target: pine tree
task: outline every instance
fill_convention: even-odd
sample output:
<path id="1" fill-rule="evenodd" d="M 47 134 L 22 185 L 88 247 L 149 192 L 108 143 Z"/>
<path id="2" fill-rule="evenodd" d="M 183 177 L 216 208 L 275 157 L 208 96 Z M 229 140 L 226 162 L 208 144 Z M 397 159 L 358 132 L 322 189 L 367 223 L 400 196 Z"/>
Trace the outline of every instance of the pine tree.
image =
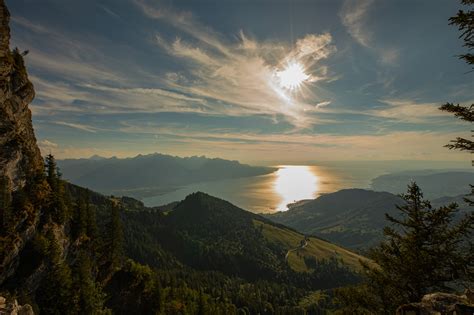
<path id="1" fill-rule="evenodd" d="M 370 251 L 369 256 L 377 265 L 364 264 L 367 280 L 364 285 L 353 290 L 343 291 L 342 298 L 346 307 L 350 307 L 352 311 L 364 309 L 377 314 L 392 314 L 399 305 L 411 302 L 418 302 L 425 294 L 436 291 L 453 291 L 455 287 L 465 282 L 469 283 L 474 280 L 474 250 L 472 239 L 474 228 L 474 213 L 466 214 L 463 218 L 452 222 L 459 207 L 453 204 L 434 209 L 429 202 L 423 199 L 423 195 L 419 187 L 414 183 L 409 185 L 407 193 L 401 196 L 405 202 L 402 206 L 398 206 L 399 216 L 387 216 L 388 221 L 394 225 L 384 228 L 385 241 Z"/>
<path id="2" fill-rule="evenodd" d="M 65 193 L 63 183 L 61 179 L 61 174 L 58 169 L 55 159 L 53 155 L 49 154 L 46 158 L 45 166 L 46 172 L 46 178 L 51 190 L 49 201 L 50 213 L 49 213 L 56 223 L 62 224 L 66 221 L 67 215 L 67 207 L 65 197 Z"/>
<path id="3" fill-rule="evenodd" d="M 458 28 L 461 33 L 460 38 L 462 38 L 464 42 L 464 46 L 468 48 L 468 52 L 460 56 L 460 58 L 465 60 L 469 65 L 474 65 L 474 55 L 470 52 L 474 47 L 474 10 L 467 10 L 469 11 L 460 10 L 456 16 L 450 18 L 450 24 L 458 26 Z M 442 110 L 454 114 L 454 116 L 462 120 L 472 123 L 474 120 L 474 104 L 467 106 L 462 106 L 458 104 L 446 103 L 439 108 Z M 457 139 L 451 141 L 451 144 L 445 145 L 449 148 L 474 153 L 474 142 L 468 139 L 460 137 L 455 138 Z M 474 0 L 462 0 L 461 2 L 465 5 L 474 6 Z"/>
<path id="4" fill-rule="evenodd" d="M 87 213 L 87 207 L 83 196 L 81 194 L 78 199 L 74 208 L 74 212 L 72 216 L 71 228 L 72 236 L 75 239 L 82 237 L 87 235 L 87 220 L 88 222 Z"/>
<path id="5" fill-rule="evenodd" d="M 86 233 L 90 240 L 91 244 L 91 248 L 92 252 L 96 251 L 99 245 L 99 230 L 97 224 L 96 211 L 93 205 L 89 202 L 90 198 L 90 193 L 88 189 L 84 197 L 85 199 L 86 226 Z"/>
<path id="6" fill-rule="evenodd" d="M 110 210 L 110 220 L 107 227 L 106 244 L 108 254 L 108 258 L 112 269 L 114 269 L 120 266 L 122 261 L 123 255 L 123 229 L 121 220 L 120 215 L 120 210 L 119 205 L 113 204 Z"/>
<path id="7" fill-rule="evenodd" d="M 58 179 L 57 174 L 57 165 L 54 156 L 50 154 L 46 156 L 45 160 L 45 164 L 46 178 L 52 190 L 55 191 L 57 190 L 57 183 Z"/>
<path id="8" fill-rule="evenodd" d="M 0 176 L 0 221 L 2 229 L 3 234 L 7 234 L 13 231 L 14 224 L 14 217 L 13 213 L 11 192 L 10 181 L 7 176 Z"/>
<path id="9" fill-rule="evenodd" d="M 73 286 L 76 297 L 74 300 L 75 301 L 78 314 L 104 314 L 107 312 L 104 308 L 105 295 L 92 277 L 92 267 L 91 260 L 87 252 L 81 250 L 78 255 L 76 264 L 74 267 L 74 282 Z"/>
<path id="10" fill-rule="evenodd" d="M 203 295 L 202 291 L 201 290 L 199 291 L 198 304 L 197 315 L 204 315 L 208 313 L 207 311 L 207 307 L 206 302 Z"/>
<path id="11" fill-rule="evenodd" d="M 49 244 L 48 249 L 48 255 L 50 264 L 50 268 L 48 273 L 41 283 L 37 293 L 37 300 L 42 312 L 46 314 L 74 314 L 74 310 L 71 306 L 71 302 L 73 297 L 72 290 L 72 282 L 71 271 L 68 265 L 62 256 L 62 251 L 58 243 L 54 234 L 53 228 L 49 228 L 46 236 Z"/>
<path id="12" fill-rule="evenodd" d="M 459 37 L 463 39 L 465 48 L 466 46 L 468 50 L 467 53 L 460 55 L 460 59 L 464 59 L 466 63 L 470 65 L 474 65 L 474 56 L 471 52 L 474 48 L 474 10 L 465 11 L 460 9 L 456 16 L 450 18 L 450 25 L 456 25 L 461 33 Z M 461 3 L 467 6 L 474 5 L 474 0 L 462 0 Z"/>

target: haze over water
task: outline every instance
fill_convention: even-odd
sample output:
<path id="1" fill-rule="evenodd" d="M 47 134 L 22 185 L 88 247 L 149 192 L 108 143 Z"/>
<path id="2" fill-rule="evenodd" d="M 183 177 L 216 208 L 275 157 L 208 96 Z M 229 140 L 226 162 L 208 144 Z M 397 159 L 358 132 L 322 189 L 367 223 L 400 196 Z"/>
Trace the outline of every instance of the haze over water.
<path id="1" fill-rule="evenodd" d="M 197 191 L 201 191 L 226 200 L 244 209 L 257 213 L 268 213 L 287 210 L 287 204 L 306 199 L 313 199 L 323 194 L 329 193 L 348 188 L 370 188 L 371 180 L 377 176 L 391 172 L 405 170 L 409 168 L 417 169 L 428 168 L 452 168 L 460 165 L 440 162 L 428 163 L 412 163 L 409 167 L 403 163 L 386 162 L 326 163 L 319 165 L 283 165 L 277 166 L 278 170 L 269 174 L 257 176 L 197 183 L 181 188 L 169 193 L 143 199 L 147 206 L 157 206 L 184 199 L 187 195 Z"/>

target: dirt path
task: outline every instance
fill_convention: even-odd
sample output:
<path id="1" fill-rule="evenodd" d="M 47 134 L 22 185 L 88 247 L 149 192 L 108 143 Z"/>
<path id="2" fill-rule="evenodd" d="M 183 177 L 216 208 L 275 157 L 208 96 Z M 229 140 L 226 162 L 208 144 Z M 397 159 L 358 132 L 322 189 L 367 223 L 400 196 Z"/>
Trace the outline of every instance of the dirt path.
<path id="1" fill-rule="evenodd" d="M 305 239 L 303 244 L 295 248 L 288 250 L 285 256 L 285 260 L 288 260 L 288 257 L 290 253 L 306 247 L 308 243 L 309 242 Z"/>

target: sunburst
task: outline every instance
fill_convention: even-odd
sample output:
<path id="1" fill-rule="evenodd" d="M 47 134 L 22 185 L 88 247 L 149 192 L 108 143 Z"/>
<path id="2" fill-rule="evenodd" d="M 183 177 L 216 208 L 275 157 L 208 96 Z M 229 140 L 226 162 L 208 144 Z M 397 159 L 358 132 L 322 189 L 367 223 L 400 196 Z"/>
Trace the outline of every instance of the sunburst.
<path id="1" fill-rule="evenodd" d="M 299 87 L 306 81 L 311 77 L 306 74 L 303 67 L 300 63 L 296 62 L 290 62 L 285 69 L 281 71 L 277 71 L 276 74 L 279 79 L 279 83 L 281 87 L 291 90 L 297 89 Z"/>

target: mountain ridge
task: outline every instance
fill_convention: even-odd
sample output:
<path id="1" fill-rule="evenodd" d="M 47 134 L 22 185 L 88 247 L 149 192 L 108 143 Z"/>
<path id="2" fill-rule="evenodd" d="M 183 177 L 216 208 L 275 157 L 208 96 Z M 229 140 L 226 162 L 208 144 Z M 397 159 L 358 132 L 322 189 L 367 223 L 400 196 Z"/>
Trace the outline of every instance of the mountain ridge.
<path id="1" fill-rule="evenodd" d="M 444 196 L 455 196 L 463 194 L 468 194 L 470 191 L 470 185 L 474 180 L 474 172 L 463 170 L 445 170 L 441 171 L 431 170 L 425 170 L 416 172 L 410 171 L 397 172 L 379 176 L 373 179 L 371 185 L 372 189 L 378 191 L 386 191 L 394 194 L 405 193 L 407 183 L 415 181 L 419 186 L 423 188 L 424 196 L 429 199 L 438 198 Z"/>
<path id="2" fill-rule="evenodd" d="M 386 223 L 385 218 L 385 213 L 394 214 L 396 210 L 396 205 L 402 203 L 402 198 L 387 192 L 379 192 L 363 189 L 344 189 L 337 192 L 323 195 L 313 200 L 290 207 L 288 211 L 265 215 L 268 219 L 291 227 L 303 233 L 312 234 L 351 249 L 359 249 L 366 248 L 375 244 L 383 237 L 381 232 Z"/>
<path id="3" fill-rule="evenodd" d="M 59 160 L 58 164 L 62 171 L 65 178 L 76 184 L 107 194 L 129 195 L 133 197 L 139 198 L 145 195 L 155 195 L 193 183 L 232 178 L 254 176 L 272 173 L 276 168 L 252 166 L 233 161 L 216 158 L 207 158 L 203 156 L 181 157 L 155 153 L 146 155 L 138 155 L 134 157 L 121 159 L 115 157 L 106 159 L 75 159 Z"/>

